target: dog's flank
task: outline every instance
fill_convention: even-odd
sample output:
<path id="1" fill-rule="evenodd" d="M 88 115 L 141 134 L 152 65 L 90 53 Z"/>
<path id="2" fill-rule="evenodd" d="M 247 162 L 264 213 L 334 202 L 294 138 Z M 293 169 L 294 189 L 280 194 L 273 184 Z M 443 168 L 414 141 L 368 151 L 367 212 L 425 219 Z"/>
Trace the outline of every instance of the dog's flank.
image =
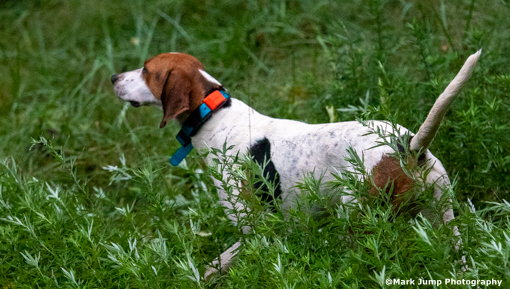
<path id="1" fill-rule="evenodd" d="M 419 130 L 412 139 L 410 145 L 410 150 L 413 151 L 426 150 L 432 142 L 447 111 L 464 85 L 469 79 L 480 56 L 482 51 L 481 49 L 470 56 L 465 63 L 459 72 L 435 102 L 426 119 L 419 129 Z"/>

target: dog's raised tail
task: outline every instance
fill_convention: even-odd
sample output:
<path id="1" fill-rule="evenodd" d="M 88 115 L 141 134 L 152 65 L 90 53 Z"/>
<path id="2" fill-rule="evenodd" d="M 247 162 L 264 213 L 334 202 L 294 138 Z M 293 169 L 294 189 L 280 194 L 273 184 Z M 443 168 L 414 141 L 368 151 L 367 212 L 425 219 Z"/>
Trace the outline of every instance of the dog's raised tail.
<path id="1" fill-rule="evenodd" d="M 481 49 L 469 57 L 459 72 L 435 102 L 426 119 L 419 129 L 415 136 L 412 139 L 410 145 L 410 150 L 414 151 L 425 150 L 430 146 L 439 128 L 441 122 L 449 108 L 455 99 L 458 93 L 469 79 L 481 53 Z"/>

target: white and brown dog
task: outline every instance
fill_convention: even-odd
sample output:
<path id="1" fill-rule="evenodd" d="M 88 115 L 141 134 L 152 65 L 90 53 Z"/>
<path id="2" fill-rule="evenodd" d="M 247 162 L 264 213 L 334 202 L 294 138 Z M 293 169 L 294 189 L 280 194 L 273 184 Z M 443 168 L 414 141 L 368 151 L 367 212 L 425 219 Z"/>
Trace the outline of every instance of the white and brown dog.
<path id="1" fill-rule="evenodd" d="M 346 160 L 347 150 L 351 148 L 363 158 L 366 174 L 372 185 L 371 193 L 375 194 L 382 190 L 391 190 L 393 204 L 398 207 L 405 192 L 411 191 L 414 181 L 401 166 L 401 162 L 394 157 L 395 150 L 387 145 L 381 145 L 381 136 L 370 132 L 375 128 L 391 134 L 408 134 L 412 136 L 407 152 L 414 161 L 415 166 L 425 166 L 429 172 L 424 180 L 434 188 L 434 196 L 438 201 L 450 184 L 446 171 L 441 163 L 428 149 L 446 113 L 459 91 L 470 77 L 481 51 L 469 57 L 458 74 L 439 97 L 416 135 L 400 126 L 381 121 L 371 121 L 369 127 L 356 121 L 312 125 L 297 121 L 273 118 L 260 114 L 241 101 L 227 96 L 221 83 L 204 71 L 201 63 L 194 57 L 181 53 L 165 53 L 147 60 L 142 68 L 112 76 L 115 93 L 122 99 L 137 107 L 141 105 L 155 105 L 163 110 L 162 129 L 170 119 L 177 119 L 182 128 L 177 137 L 182 146 L 170 161 L 176 166 L 194 146 L 199 152 L 213 148 L 222 149 L 225 143 L 234 148 L 227 153 L 234 155 L 238 153 L 250 155 L 258 163 L 264 166 L 264 175 L 275 182 L 275 192 L 267 199 L 281 198 L 281 208 L 285 210 L 296 205 L 297 192 L 296 185 L 304 175 L 311 172 L 327 181 L 334 180 L 332 173 L 353 170 L 352 164 Z M 205 274 L 206 278 L 219 269 L 228 270 L 241 242 L 237 242 L 212 263 Z M 221 188 L 219 180 L 215 180 L 218 190 L 219 198 L 229 217 L 235 223 L 239 222 L 232 209 L 243 210 L 243 203 L 233 201 Z M 444 210 L 442 217 L 444 224 L 454 219 L 453 209 Z M 352 201 L 353 197 L 344 196 L 340 199 L 344 203 Z M 210 164 L 212 158 L 208 155 L 205 160 Z M 250 229 L 244 226 L 243 230 L 246 234 Z"/>

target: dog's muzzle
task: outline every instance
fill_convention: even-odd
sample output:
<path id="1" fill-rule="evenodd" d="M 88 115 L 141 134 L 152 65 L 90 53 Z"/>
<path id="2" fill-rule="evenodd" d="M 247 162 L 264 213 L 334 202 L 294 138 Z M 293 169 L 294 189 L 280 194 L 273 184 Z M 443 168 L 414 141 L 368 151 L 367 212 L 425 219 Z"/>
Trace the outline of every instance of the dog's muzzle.
<path id="1" fill-rule="evenodd" d="M 134 107 L 139 107 L 140 105 L 140 103 L 135 101 L 129 101 L 130 104 Z"/>

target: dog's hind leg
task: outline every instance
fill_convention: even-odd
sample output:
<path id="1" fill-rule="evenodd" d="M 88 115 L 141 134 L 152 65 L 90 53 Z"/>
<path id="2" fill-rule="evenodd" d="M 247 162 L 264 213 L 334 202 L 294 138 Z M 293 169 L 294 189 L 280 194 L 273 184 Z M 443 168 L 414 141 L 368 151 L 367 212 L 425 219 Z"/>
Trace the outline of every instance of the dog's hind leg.
<path id="1" fill-rule="evenodd" d="M 447 174 L 439 160 L 435 160 L 441 165 L 433 168 L 426 178 L 429 183 L 434 182 L 434 198 L 438 201 L 442 201 L 443 194 L 448 191 L 451 185 Z M 448 198 L 445 208 L 442 213 L 443 224 L 446 225 L 454 219 L 454 213 L 451 207 L 452 199 Z M 453 226 L 453 234 L 455 239 L 455 252 L 461 250 L 463 244 L 460 232 L 457 226 Z M 461 262 L 463 271 L 467 271 L 467 265 L 466 256 L 462 255 L 460 262 Z"/>

